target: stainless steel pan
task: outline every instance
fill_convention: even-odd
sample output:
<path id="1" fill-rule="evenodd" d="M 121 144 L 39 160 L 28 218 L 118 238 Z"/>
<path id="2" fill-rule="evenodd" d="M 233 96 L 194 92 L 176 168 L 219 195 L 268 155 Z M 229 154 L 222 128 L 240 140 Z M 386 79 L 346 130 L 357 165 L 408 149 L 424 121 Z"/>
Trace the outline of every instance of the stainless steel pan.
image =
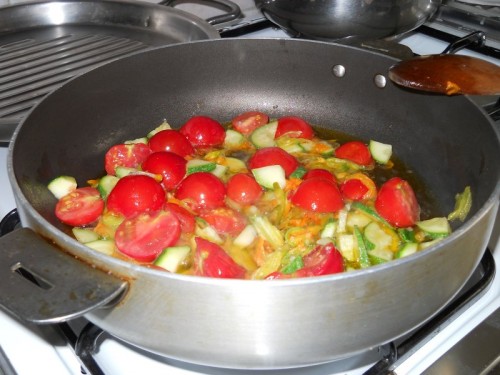
<path id="1" fill-rule="evenodd" d="M 352 47 L 310 41 L 226 39 L 179 44 L 139 53 L 106 65 L 74 79 L 40 102 L 17 130 L 10 147 L 8 169 L 23 226 L 30 228 L 1 239 L 0 304 L 13 314 L 43 324 L 82 315 L 112 334 L 145 350 L 192 362 L 232 368 L 277 368 L 301 366 L 342 358 L 397 338 L 434 316 L 460 289 L 472 273 L 484 252 L 498 209 L 500 189 L 500 136 L 491 119 L 466 97 L 443 97 L 412 93 L 385 83 L 384 75 L 396 59 Z M 454 228 L 453 235 L 419 254 L 360 271 L 307 279 L 263 281 L 225 280 L 177 275 L 141 267 L 91 251 L 66 234 L 69 230 L 53 216 L 55 201 L 46 187 L 48 181 L 59 174 L 73 174 L 82 185 L 89 177 L 101 175 L 103 155 L 112 144 L 143 135 L 164 118 L 177 127 L 194 114 L 204 114 L 225 121 L 242 112 L 253 109 L 266 112 L 273 117 L 293 114 L 302 116 L 312 123 L 344 131 L 366 140 L 372 138 L 392 144 L 397 155 L 422 177 L 429 195 L 438 203 L 437 210 L 445 214 L 453 209 L 455 194 L 469 184 L 473 193 L 473 206 L 467 222 Z M 37 233 L 44 246 L 37 245 L 22 232 Z M 25 271 L 36 276 L 37 286 L 21 275 Z M 42 253 L 50 242 L 58 248 Z M 82 283 L 75 280 L 80 275 L 87 279 Z M 77 272 L 71 263 L 82 266 Z M 95 283 L 93 272 L 101 276 Z"/>

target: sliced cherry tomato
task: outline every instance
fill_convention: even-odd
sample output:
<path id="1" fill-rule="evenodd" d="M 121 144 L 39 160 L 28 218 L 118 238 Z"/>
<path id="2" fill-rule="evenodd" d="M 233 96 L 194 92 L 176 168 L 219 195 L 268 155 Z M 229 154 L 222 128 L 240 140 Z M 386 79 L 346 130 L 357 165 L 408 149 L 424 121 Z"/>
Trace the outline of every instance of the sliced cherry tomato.
<path id="1" fill-rule="evenodd" d="M 292 195 L 291 202 L 295 205 L 309 211 L 324 213 L 331 212 L 337 212 L 345 206 L 340 192 L 336 184 L 320 177 L 315 177 L 302 181 L 294 194 Z"/>
<path id="2" fill-rule="evenodd" d="M 341 254 L 331 242 L 325 245 L 317 246 L 314 250 L 304 257 L 303 261 L 305 267 L 298 271 L 300 276 L 317 276 L 338 273 L 344 270 L 343 258 Z"/>
<path id="3" fill-rule="evenodd" d="M 161 131 L 157 133 L 149 139 L 149 146 L 153 152 L 164 151 L 172 152 L 177 154 L 183 157 L 194 154 L 194 148 L 184 135 L 179 132 L 179 131 L 171 129 L 167 129 Z"/>
<path id="4" fill-rule="evenodd" d="M 299 164 L 295 157 L 278 147 L 266 147 L 268 148 L 263 148 L 256 151 L 249 160 L 248 163 L 249 168 L 253 169 L 273 165 L 278 165 L 282 166 L 285 171 L 286 178 L 287 177 L 296 170 Z"/>
<path id="5" fill-rule="evenodd" d="M 198 172 L 189 175 L 180 183 L 175 193 L 175 197 L 180 200 L 188 200 L 187 204 L 193 204 L 193 209 L 197 210 L 201 208 L 210 209 L 224 206 L 225 202 L 226 189 L 221 180 L 211 173 L 205 172 Z"/>
<path id="6" fill-rule="evenodd" d="M 327 170 L 317 168 L 319 169 L 314 169 L 308 170 L 304 176 L 303 177 L 304 180 L 315 177 L 324 178 L 329 181 L 336 183 L 336 179 L 334 175 L 330 172 Z"/>
<path id="7" fill-rule="evenodd" d="M 263 194 L 263 189 L 257 182 L 254 177 L 244 173 L 239 173 L 234 175 L 228 180 L 227 185 L 227 196 L 234 201 L 238 203 L 246 205 L 250 205 L 256 202 Z"/>
<path id="8" fill-rule="evenodd" d="M 219 146 L 223 144 L 225 137 L 225 129 L 218 121 L 206 116 L 194 116 L 185 123 L 179 130 L 181 134 L 183 134 L 194 147 L 206 147 Z"/>
<path id="9" fill-rule="evenodd" d="M 104 202 L 97 189 L 90 187 L 82 187 L 84 188 L 79 188 L 64 196 L 57 202 L 55 209 L 55 215 L 62 222 L 72 226 L 82 226 L 90 224 L 96 221 L 104 210 Z"/>
<path id="10" fill-rule="evenodd" d="M 180 223 L 181 227 L 181 231 L 184 233 L 193 233 L 195 229 L 195 219 L 194 215 L 184 208 L 177 204 L 169 202 L 165 203 L 165 210 L 170 211 L 177 217 Z"/>
<path id="11" fill-rule="evenodd" d="M 134 168 L 142 164 L 142 163 L 152 152 L 148 145 L 141 143 L 135 144 L 119 144 L 112 147 L 108 150 L 105 156 L 105 170 L 110 175 L 114 175 L 116 167 L 120 166 Z"/>
<path id="12" fill-rule="evenodd" d="M 203 219 L 219 233 L 223 234 L 236 235 L 240 233 L 245 227 L 247 223 L 245 216 L 238 212 L 230 208 L 226 207 L 222 207 L 202 212 L 199 216 Z"/>
<path id="13" fill-rule="evenodd" d="M 232 119 L 232 125 L 234 129 L 244 134 L 249 134 L 259 127 L 269 122 L 269 116 L 261 112 L 255 111 L 250 111 L 242 114 Z"/>
<path id="14" fill-rule="evenodd" d="M 380 215 L 392 225 L 396 227 L 407 227 L 412 226 L 420 219 L 420 208 L 413 190 L 408 182 L 398 177 L 393 177 L 382 185 L 377 196 L 375 203 L 375 208 Z"/>
<path id="15" fill-rule="evenodd" d="M 181 226 L 176 216 L 172 212 L 159 210 L 153 213 L 145 212 L 131 218 L 124 220 L 118 227 L 115 234 L 115 242 L 118 250 L 124 254 L 141 262 L 151 262 L 167 247 L 174 245 L 179 239 L 181 231 Z"/>
<path id="16" fill-rule="evenodd" d="M 163 206 L 165 202 L 165 192 L 160 184 L 154 178 L 144 175 L 129 175 L 119 179 L 117 183 L 110 193 L 107 200 L 107 207 L 109 211 L 121 214 L 128 218 L 140 213 L 144 212 L 160 210 Z"/>
<path id="17" fill-rule="evenodd" d="M 184 158 L 177 154 L 172 152 L 161 151 L 152 153 L 142 164 L 142 169 L 148 172 L 162 175 L 162 185 L 167 190 L 173 190 L 182 180 L 186 174 L 186 166 L 187 162 Z"/>
<path id="18" fill-rule="evenodd" d="M 338 273 L 343 272 L 344 268 L 343 258 L 341 254 L 331 242 L 327 244 L 318 246 L 311 252 L 303 258 L 304 267 L 297 271 L 291 274 L 285 274 L 281 272 L 274 272 L 267 276 L 266 279 L 285 279 L 299 277 L 305 277 L 318 276 Z"/>
<path id="19" fill-rule="evenodd" d="M 222 278 L 244 278 L 246 270 L 235 262 L 221 247 L 216 244 L 196 236 L 195 240 L 196 244 L 196 250 L 194 258 L 194 271 L 195 275 L 202 276 Z"/>
<path id="20" fill-rule="evenodd" d="M 340 146 L 335 150 L 335 155 L 337 158 L 346 159 L 352 161 L 357 164 L 365 166 L 373 163 L 373 159 L 369 150 L 368 146 L 363 143 L 359 141 L 350 141 L 352 142 L 347 142 Z"/>
<path id="21" fill-rule="evenodd" d="M 363 200 L 365 196 L 369 191 L 369 188 L 359 179 L 349 179 L 345 181 L 340 185 L 340 190 L 343 196 L 348 199 L 356 201 Z"/>
<path id="22" fill-rule="evenodd" d="M 285 135 L 295 138 L 299 138 L 312 139 L 314 135 L 314 130 L 306 121 L 299 117 L 291 116 L 287 116 L 279 119 L 277 129 L 275 134 L 275 138 Z"/>

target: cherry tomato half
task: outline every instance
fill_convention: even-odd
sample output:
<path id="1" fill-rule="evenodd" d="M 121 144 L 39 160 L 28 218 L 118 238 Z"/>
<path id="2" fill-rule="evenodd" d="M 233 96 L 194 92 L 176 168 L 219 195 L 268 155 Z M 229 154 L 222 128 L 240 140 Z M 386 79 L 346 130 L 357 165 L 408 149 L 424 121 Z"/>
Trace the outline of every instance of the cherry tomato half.
<path id="1" fill-rule="evenodd" d="M 110 193 L 107 200 L 107 207 L 109 211 L 121 214 L 128 218 L 140 213 L 144 212 L 160 210 L 163 206 L 165 202 L 165 192 L 160 184 L 154 178 L 144 175 L 129 175 L 119 179 L 117 183 Z"/>
<path id="2" fill-rule="evenodd" d="M 277 129 L 275 134 L 275 138 L 285 135 L 295 138 L 299 138 L 312 139 L 314 135 L 314 130 L 306 121 L 299 117 L 291 116 L 287 116 L 279 119 Z"/>
<path id="3" fill-rule="evenodd" d="M 281 272 L 274 272 L 267 276 L 266 279 L 285 279 L 297 277 L 305 277 L 318 276 L 343 272 L 344 268 L 343 258 L 341 254 L 331 242 L 325 245 L 317 246 L 316 248 L 303 258 L 304 267 L 291 274 L 285 274 Z"/>
<path id="4" fill-rule="evenodd" d="M 141 143 L 135 144 L 119 144 L 112 147 L 108 150 L 105 156 L 105 170 L 110 175 L 114 175 L 116 167 L 120 166 L 134 168 L 142 164 L 142 163 L 152 152 L 148 145 Z"/>
<path id="5" fill-rule="evenodd" d="M 304 180 L 315 177 L 324 178 L 329 181 L 336 183 L 336 179 L 334 175 L 326 169 L 322 169 L 318 168 L 318 169 L 309 169 L 303 177 Z"/>
<path id="6" fill-rule="evenodd" d="M 205 172 L 199 172 L 188 175 L 179 185 L 175 193 L 175 197 L 180 200 L 188 200 L 187 204 L 193 204 L 193 209 L 198 209 L 203 208 L 210 209 L 224 206 L 225 202 L 226 189 L 221 180 L 211 173 Z"/>
<path id="7" fill-rule="evenodd" d="M 340 190 L 343 196 L 348 199 L 356 201 L 363 200 L 365 196 L 369 189 L 360 179 L 356 179 L 352 178 L 354 179 L 349 179 L 343 182 L 340 186 Z"/>
<path id="8" fill-rule="evenodd" d="M 194 271 L 195 275 L 202 276 L 222 278 L 243 278 L 245 275 L 245 269 L 237 264 L 221 247 L 216 244 L 196 236 L 195 240 L 196 244 L 196 250 L 194 258 Z"/>
<path id="9" fill-rule="evenodd" d="M 244 173 L 239 173 L 234 175 L 228 180 L 227 185 L 227 196 L 234 201 L 238 203 L 246 205 L 250 205 L 256 202 L 263 194 L 263 189 L 257 182 L 254 177 Z"/>
<path id="10" fill-rule="evenodd" d="M 396 227 L 407 227 L 412 226 L 420 219 L 420 208 L 413 190 L 408 182 L 398 177 L 393 177 L 382 185 L 378 193 L 375 203 L 375 208 L 380 215 L 392 225 Z"/>
<path id="11" fill-rule="evenodd" d="M 335 155 L 337 158 L 346 159 L 352 161 L 357 164 L 365 166 L 373 163 L 373 159 L 369 150 L 368 146 L 363 143 L 359 141 L 350 141 L 352 142 L 347 142 L 340 146 L 335 150 Z"/>
<path id="12" fill-rule="evenodd" d="M 226 207 L 221 207 L 202 212 L 199 216 L 203 219 L 220 234 L 229 234 L 234 236 L 240 233 L 245 227 L 247 223 L 245 216 L 238 212 L 230 208 Z"/>
<path id="13" fill-rule="evenodd" d="M 177 204 L 170 202 L 166 202 L 164 208 L 166 211 L 170 211 L 176 216 L 180 223 L 181 227 L 181 231 L 184 233 L 193 233 L 195 229 L 195 217 L 187 210 L 181 206 Z"/>
<path id="14" fill-rule="evenodd" d="M 142 169 L 148 172 L 162 175 L 162 185 L 167 190 L 173 190 L 182 180 L 186 174 L 186 166 L 187 162 L 184 158 L 177 154 L 172 152 L 161 151 L 152 153 L 142 164 Z"/>
<path id="15" fill-rule="evenodd" d="M 153 152 L 164 151 L 172 152 L 179 155 L 183 157 L 194 154 L 194 148 L 184 135 L 179 132 L 179 131 L 171 129 L 167 129 L 161 131 L 157 133 L 149 139 L 149 146 Z"/>
<path id="16" fill-rule="evenodd" d="M 336 212 L 342 209 L 344 205 L 341 194 L 336 184 L 320 177 L 315 177 L 303 181 L 292 196 L 291 201 L 294 205 L 309 211 L 324 213 L 331 212 Z"/>
<path id="17" fill-rule="evenodd" d="M 57 202 L 55 209 L 55 215 L 62 222 L 72 226 L 82 226 L 90 224 L 96 221 L 104 210 L 104 202 L 97 189 L 90 187 L 82 187 L 84 188 L 79 188 L 64 196 Z"/>
<path id="18" fill-rule="evenodd" d="M 168 211 L 157 211 L 153 213 L 145 212 L 123 221 L 118 227 L 115 234 L 115 242 L 118 250 L 124 254 L 141 262 L 151 262 L 167 247 L 174 245 L 179 240 L 181 228 L 179 221 L 175 215 Z"/>
<path id="19" fill-rule="evenodd" d="M 250 111 L 242 114 L 232 119 L 232 124 L 233 128 L 241 133 L 245 134 L 249 134 L 259 127 L 269 122 L 269 116 L 261 112 L 255 111 Z"/>
<path id="20" fill-rule="evenodd" d="M 179 130 L 181 134 L 183 134 L 194 147 L 204 147 L 219 146 L 223 144 L 225 137 L 225 130 L 221 124 L 212 118 L 205 116 L 194 116 L 185 123 Z"/>
<path id="21" fill-rule="evenodd" d="M 295 157 L 278 147 L 268 147 L 257 150 L 248 161 L 248 165 L 250 169 L 253 169 L 273 165 L 278 165 L 282 166 L 285 171 L 286 178 L 295 171 L 299 164 Z"/>

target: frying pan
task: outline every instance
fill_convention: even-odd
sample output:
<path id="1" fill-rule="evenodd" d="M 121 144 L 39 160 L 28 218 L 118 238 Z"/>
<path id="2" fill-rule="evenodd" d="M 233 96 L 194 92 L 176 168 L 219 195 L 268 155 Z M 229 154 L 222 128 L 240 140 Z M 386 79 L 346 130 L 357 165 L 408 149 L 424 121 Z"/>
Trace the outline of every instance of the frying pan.
<path id="1" fill-rule="evenodd" d="M 487 245 L 498 208 L 500 189 L 500 143 L 498 130 L 482 109 L 473 104 L 468 97 L 442 97 L 405 91 L 388 82 L 383 75 L 396 59 L 349 46 L 302 40 L 221 39 L 173 45 L 138 53 L 111 63 L 73 79 L 39 103 L 16 130 L 9 149 L 8 172 L 24 228 L 1 238 L 0 305 L 13 315 L 39 323 L 52 323 L 81 315 L 118 338 L 152 352 L 190 362 L 222 367 L 259 369 L 297 367 L 341 359 L 395 339 L 427 321 L 455 296 L 475 269 Z M 45 185 L 56 175 L 72 174 L 82 186 L 88 178 L 102 175 L 103 156 L 110 145 L 142 136 L 165 119 L 176 128 L 193 115 L 205 114 L 223 122 L 246 110 L 260 110 L 272 116 L 299 115 L 316 125 L 345 132 L 365 140 L 374 139 L 393 145 L 395 153 L 423 180 L 427 194 L 436 204 L 435 210 L 445 215 L 454 208 L 455 194 L 470 185 L 474 201 L 467 222 L 454 225 L 454 234 L 423 252 L 364 270 L 326 276 L 289 280 L 226 280 L 173 274 L 139 266 L 101 254 L 76 242 L 54 215 L 55 200 Z M 31 274 L 38 282 L 28 282 L 22 274 Z"/>
<path id="2" fill-rule="evenodd" d="M 205 20 L 178 9 L 151 3 L 129 0 L 120 1 L 110 0 L 103 1 L 91 0 L 60 0 L 31 2 L 0 8 L 0 143 L 8 143 L 14 128 L 29 109 L 49 93 L 74 76 L 126 55 L 153 47 L 189 41 L 220 38 L 219 34 L 213 25 L 226 22 L 232 17 L 238 16 L 239 8 L 234 8 L 228 13 Z M 226 0 L 210 0 L 210 4 L 219 5 L 232 4 Z"/>

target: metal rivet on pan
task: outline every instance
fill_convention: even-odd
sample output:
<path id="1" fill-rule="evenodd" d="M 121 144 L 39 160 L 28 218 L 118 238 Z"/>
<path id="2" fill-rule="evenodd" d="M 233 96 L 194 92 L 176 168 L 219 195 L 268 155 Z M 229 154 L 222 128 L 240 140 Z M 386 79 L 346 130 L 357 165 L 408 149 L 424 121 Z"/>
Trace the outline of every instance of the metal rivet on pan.
<path id="1" fill-rule="evenodd" d="M 344 66 L 342 65 L 335 65 L 334 67 L 333 65 L 332 71 L 335 76 L 340 78 L 344 76 L 346 72 L 346 70 Z"/>
<path id="2" fill-rule="evenodd" d="M 381 74 L 376 74 L 374 78 L 374 82 L 376 86 L 380 88 L 384 88 L 386 86 L 387 82 L 387 80 L 385 76 Z"/>

